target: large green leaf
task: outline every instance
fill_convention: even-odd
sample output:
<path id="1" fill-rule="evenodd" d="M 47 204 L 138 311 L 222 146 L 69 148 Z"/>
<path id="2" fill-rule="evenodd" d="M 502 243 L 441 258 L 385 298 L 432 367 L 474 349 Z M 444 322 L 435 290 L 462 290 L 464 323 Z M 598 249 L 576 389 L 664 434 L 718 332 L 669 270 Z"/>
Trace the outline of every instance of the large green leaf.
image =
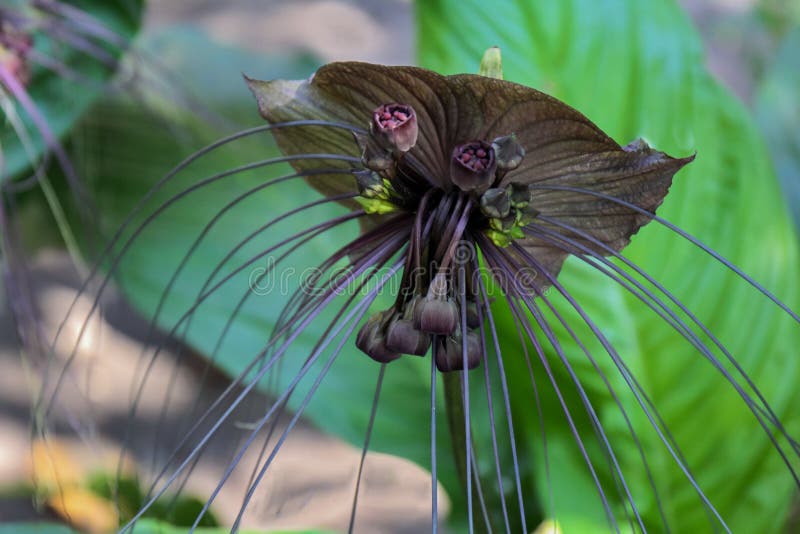
<path id="1" fill-rule="evenodd" d="M 13 104 L 26 132 L 21 135 L 10 121 L 4 119 L 0 125 L 0 148 L 2 152 L 4 177 L 15 177 L 36 163 L 47 145 L 41 132 L 42 124 L 57 139 L 63 137 L 94 101 L 104 90 L 107 82 L 116 69 L 107 60 L 119 60 L 124 50 L 122 43 L 101 39 L 65 19 L 35 9 L 29 0 L 13 0 L 4 7 L 34 21 L 35 29 L 32 33 L 34 50 L 39 55 L 60 66 L 61 72 L 31 59 L 31 79 L 26 90 L 42 121 L 36 120 L 20 101 Z M 105 29 L 116 34 L 116 39 L 130 41 L 139 26 L 143 9 L 143 0 L 127 0 L 119 2 L 110 2 L 103 0 L 71 0 L 63 4 L 82 11 Z M 83 40 L 101 50 L 102 57 L 93 57 L 96 53 L 84 48 Z M 65 42 L 65 36 L 77 34 L 78 44 Z"/>
<path id="2" fill-rule="evenodd" d="M 641 135 L 659 149 L 680 157 L 697 151 L 697 160 L 680 173 L 659 214 L 702 239 L 793 307 L 798 307 L 798 245 L 763 144 L 745 110 L 705 71 L 699 37 L 674 2 L 621 0 L 600 3 L 581 0 L 558 2 L 436 0 L 417 4 L 420 64 L 443 73 L 475 72 L 483 49 L 495 44 L 502 48 L 505 78 L 544 90 L 578 108 L 623 145 Z M 617 347 L 662 414 L 705 492 L 735 532 L 768 532 L 780 528 L 792 495 L 792 480 L 765 434 L 729 385 L 678 335 L 621 289 L 571 259 L 560 279 Z M 784 314 L 746 284 L 680 238 L 653 223 L 636 236 L 626 254 L 680 297 L 722 340 L 765 393 L 780 418 L 795 435 L 800 427 L 797 348 L 800 332 Z M 643 443 L 670 526 L 677 532 L 708 530 L 708 518 L 693 490 L 648 424 L 602 349 L 595 342 L 590 348 L 618 392 Z M 560 338 L 571 362 L 594 401 L 646 523 L 658 529 L 660 518 L 640 461 L 618 411 L 582 353 L 562 330 Z M 555 508 L 562 519 L 575 511 L 604 523 L 602 509 L 577 449 L 572 445 L 570 468 L 551 457 Z M 527 446 L 541 454 L 536 423 L 532 420 L 530 387 L 520 379 L 512 385 L 528 393 L 515 393 L 515 414 L 528 425 Z M 548 428 L 557 446 L 567 447 L 572 440 L 557 406 L 545 403 Z M 510 376 L 526 376 L 521 357 L 509 358 Z M 541 462 L 537 474 L 542 502 L 548 501 Z M 561 384 L 568 382 L 562 366 L 556 363 Z M 563 313 L 569 307 L 550 293 Z M 581 322 L 574 312 L 568 319 L 573 326 Z M 509 340 L 517 334 L 508 322 Z M 588 531 L 576 526 L 566 532 Z"/>

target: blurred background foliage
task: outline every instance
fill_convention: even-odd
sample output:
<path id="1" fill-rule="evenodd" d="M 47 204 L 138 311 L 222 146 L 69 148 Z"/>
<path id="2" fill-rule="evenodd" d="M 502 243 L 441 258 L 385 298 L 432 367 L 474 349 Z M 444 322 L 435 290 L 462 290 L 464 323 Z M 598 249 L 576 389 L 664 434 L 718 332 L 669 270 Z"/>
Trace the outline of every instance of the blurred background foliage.
<path id="1" fill-rule="evenodd" d="M 800 223 L 800 8 L 796 2 L 764 0 L 707 17 L 704 2 L 614 0 L 602 3 L 579 0 L 557 2 L 430 0 L 413 5 L 417 64 L 443 73 L 476 72 L 483 49 L 496 44 L 503 50 L 505 79 L 541 89 L 582 111 L 622 145 L 638 137 L 678 157 L 697 152 L 697 160 L 679 176 L 660 214 L 700 238 L 795 308 L 800 308 L 797 237 L 786 206 Z M 51 130 L 65 144 L 71 162 L 93 201 L 93 226 L 74 232 L 88 260 L 97 244 L 110 238 L 149 188 L 185 156 L 228 133 L 261 124 L 240 73 L 259 78 L 304 78 L 325 60 L 308 53 L 266 55 L 219 42 L 194 26 L 173 25 L 137 34 L 114 79 L 110 66 L 84 50 L 55 46 L 52 32 L 37 29 L 34 48 L 57 59 L 81 76 L 74 79 L 38 66 L 26 88 Z M 560 279 L 612 342 L 659 409 L 705 492 L 735 532 L 777 532 L 784 528 L 797 492 L 779 456 L 733 389 L 682 337 L 617 285 L 573 258 Z M 190 321 L 175 325 L 205 287 L 221 278 L 220 273 L 209 279 L 230 245 L 278 214 L 315 196 L 298 180 L 236 200 L 268 179 L 292 172 L 283 165 L 244 172 L 206 186 L 159 215 L 126 252 L 114 280 L 132 304 L 164 331 L 176 333 L 230 376 L 237 376 L 260 349 L 287 296 L 253 296 L 237 310 L 250 270 L 239 273 L 199 309 Z M 650 225 L 625 253 L 673 292 L 723 341 L 763 391 L 791 434 L 800 436 L 798 330 L 791 320 L 735 276 L 666 230 Z M 563 328 L 555 327 L 570 361 L 599 414 L 647 526 L 658 532 L 661 519 L 638 452 L 619 410 L 624 407 L 643 444 L 666 517 L 675 532 L 703 532 L 710 526 L 700 500 L 675 464 L 606 353 L 565 301 L 552 297 L 559 311 L 575 326 L 620 397 L 613 399 L 593 366 Z M 524 491 L 541 505 L 530 510 L 529 526 L 555 510 L 566 533 L 608 530 L 602 506 L 551 387 L 540 388 L 545 416 L 538 422 L 522 351 L 511 342 L 504 349 L 524 469 Z M 387 374 L 370 449 L 396 454 L 429 467 L 429 387 L 427 362 L 403 357 Z M 374 394 L 375 364 L 353 351 L 334 365 L 304 415 L 320 428 L 360 447 Z M 0 127 L 4 183 L 22 183 L 43 160 L 73 227 L 82 226 L 81 206 L 70 199 L 68 171 L 44 157 L 45 137 L 23 105 L 16 106 L 33 143 L 25 146 L 9 115 Z M 272 142 L 258 136 L 221 150 L 195 164 L 150 200 L 134 220 L 142 222 L 159 202 L 215 173 L 279 155 Z M 14 193 L 15 214 L 26 256 L 45 246 L 64 246 L 63 222 L 52 218 L 53 202 L 41 188 Z M 90 13 L 127 41 L 137 33 L 140 3 L 78 0 L 65 3 Z M 317 264 L 357 232 L 353 224 L 333 231 L 333 238 L 312 240 L 292 265 L 299 271 Z M 463 530 L 464 504 L 453 462 L 441 461 L 438 474 L 452 501 L 453 530 Z M 223 272 L 244 262 L 273 242 L 262 233 L 227 259 Z M 564 391 L 582 435 L 591 436 L 591 425 L 573 387 Z M 327 322 L 316 321 L 298 340 L 293 350 L 305 356 L 323 333 Z M 286 235 L 307 225 L 301 218 L 289 218 L 268 230 L 267 235 Z M 474 437 L 478 451 L 490 451 L 491 429 L 477 424 Z M 300 356 L 279 375 L 278 391 L 284 391 L 302 363 Z M 510 316 L 498 307 L 502 337 L 514 341 L 516 333 Z M 145 524 L 144 532 L 176 532 L 166 522 Z M 708 71 L 705 50 L 712 51 L 710 68 L 732 85 L 735 95 Z M 571 382 L 555 354 L 551 354 L 560 384 Z M 328 204 L 314 210 L 320 219 L 342 213 Z M 296 408 L 310 385 L 301 383 L 289 406 Z M 450 451 L 445 424 L 440 426 L 440 451 Z M 544 457 L 539 424 L 547 429 L 549 457 Z M 596 445 L 589 452 L 598 465 L 606 461 Z M 27 1 L 13 0 L 12 9 L 30 10 Z M 623 515 L 625 502 L 618 497 L 611 507 Z M 107 51 L 116 60 L 124 50 L 112 44 Z M 706 43 L 684 10 L 693 13 Z M 231 329 L 223 344 L 216 342 L 225 328 Z M 602 481 L 615 494 L 609 472 Z M 510 482 L 505 488 L 509 502 L 514 501 Z M 500 458 L 510 473 L 510 454 Z M 487 493 L 500 497 L 490 482 Z"/>

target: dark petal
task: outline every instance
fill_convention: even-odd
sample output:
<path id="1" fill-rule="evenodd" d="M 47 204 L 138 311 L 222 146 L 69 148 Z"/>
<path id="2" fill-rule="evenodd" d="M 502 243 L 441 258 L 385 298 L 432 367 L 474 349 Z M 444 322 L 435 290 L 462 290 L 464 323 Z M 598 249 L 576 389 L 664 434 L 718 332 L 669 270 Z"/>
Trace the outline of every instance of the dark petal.
<path id="1" fill-rule="evenodd" d="M 391 324 L 387 329 L 386 340 L 386 346 L 390 351 L 398 353 L 424 356 L 427 352 L 431 342 L 430 335 L 422 332 L 415 328 L 411 320 L 400 319 Z"/>
<path id="2" fill-rule="evenodd" d="M 401 355 L 387 348 L 383 331 L 384 313 L 382 312 L 373 316 L 362 326 L 357 335 L 356 342 L 357 348 L 379 363 L 387 363 L 399 358 Z"/>
<path id="3" fill-rule="evenodd" d="M 464 367 L 464 362 L 462 344 L 464 338 L 459 335 L 447 338 L 443 345 L 443 349 L 436 351 L 436 363 L 437 369 L 441 372 L 462 371 Z M 468 332 L 466 337 L 467 355 L 467 369 L 474 369 L 480 364 L 482 351 L 479 336 L 473 332 Z"/>
<path id="4" fill-rule="evenodd" d="M 587 193 L 568 190 L 546 189 L 551 186 L 577 188 L 618 198 L 649 212 L 654 213 L 664 200 L 676 172 L 693 160 L 694 156 L 677 159 L 655 150 L 642 143 L 632 150 L 627 148 L 615 151 L 587 155 L 560 169 L 559 175 L 550 177 L 532 186 L 533 192 L 531 205 L 541 215 L 580 229 L 618 252 L 630 242 L 630 237 L 651 219 L 647 216 L 611 201 Z M 532 224 L 547 224 L 536 218 Z M 599 248 L 589 243 L 590 248 Z"/>
<path id="5" fill-rule="evenodd" d="M 427 70 L 413 67 L 391 67 L 354 62 L 331 63 L 320 68 L 310 80 L 262 82 L 248 79 L 249 86 L 258 100 L 261 113 L 269 122 L 304 119 L 320 119 L 345 123 L 366 129 L 376 108 L 392 101 L 411 106 L 416 112 L 419 135 L 416 144 L 409 153 L 424 167 L 433 181 L 447 179 L 452 151 L 455 146 L 476 139 L 489 141 L 514 133 L 527 154 L 518 168 L 510 174 L 515 176 L 536 167 L 535 162 L 558 156 L 575 156 L 591 152 L 620 149 L 618 145 L 581 114 L 558 100 L 525 86 L 476 75 L 460 75 L 445 77 Z M 327 152 L 360 155 L 345 132 L 314 127 L 313 135 L 297 131 L 288 131 L 275 135 L 286 153 Z"/>
<path id="6" fill-rule="evenodd" d="M 459 316 L 457 307 L 452 299 L 448 299 L 426 298 L 416 306 L 414 319 L 417 327 L 422 331 L 432 334 L 449 335 L 455 331 L 459 321 Z"/>
<path id="7" fill-rule="evenodd" d="M 453 145 L 446 143 L 441 126 L 456 118 L 448 119 L 448 113 L 456 113 L 457 106 L 444 77 L 427 70 L 411 67 L 390 67 L 354 62 L 342 62 L 323 66 L 307 81 L 282 81 L 262 82 L 247 79 L 250 87 L 258 101 L 261 114 L 270 122 L 304 119 L 321 119 L 345 123 L 365 129 L 369 127 L 373 111 L 378 107 L 390 102 L 396 102 L 411 106 L 415 110 L 419 134 L 415 146 L 410 152 L 428 172 L 430 178 L 438 179 L 447 175 L 449 155 Z M 276 136 L 281 147 L 286 153 L 299 153 L 308 151 L 323 152 L 335 151 L 359 156 L 353 143 L 340 132 L 326 129 L 317 131 L 311 139 L 294 132 Z"/>

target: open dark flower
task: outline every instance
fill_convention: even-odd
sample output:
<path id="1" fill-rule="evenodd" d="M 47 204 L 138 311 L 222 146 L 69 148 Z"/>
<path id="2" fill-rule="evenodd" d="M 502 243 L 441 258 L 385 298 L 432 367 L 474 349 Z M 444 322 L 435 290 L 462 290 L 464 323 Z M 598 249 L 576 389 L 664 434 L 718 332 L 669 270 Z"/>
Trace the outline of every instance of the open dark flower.
<path id="1" fill-rule="evenodd" d="M 283 151 L 290 155 L 314 153 L 344 154 L 362 158 L 375 185 L 368 187 L 344 174 L 309 177 L 309 183 L 328 196 L 351 193 L 366 213 L 361 225 L 368 230 L 366 245 L 376 248 L 401 234 L 403 238 L 389 253 L 403 253 L 405 281 L 392 309 L 377 314 L 363 326 L 358 347 L 380 362 L 396 358 L 399 352 L 419 354 L 420 350 L 398 350 L 402 347 L 421 347 L 420 337 L 433 337 L 434 354 L 447 351 L 444 344 L 461 342 L 473 329 L 461 333 L 460 319 L 467 312 L 460 303 L 482 301 L 478 285 L 458 283 L 458 268 L 472 279 L 478 266 L 476 258 L 458 258 L 459 247 L 481 253 L 503 278 L 503 290 L 507 295 L 536 296 L 552 285 L 571 249 L 557 238 L 576 239 L 576 232 L 586 233 L 576 240 L 605 256 L 621 250 L 663 201 L 675 173 L 694 157 L 675 159 L 638 141 L 622 148 L 576 110 L 538 91 L 506 81 L 475 75 L 443 76 L 414 67 L 388 67 L 357 63 L 335 63 L 322 68 L 308 81 L 249 81 L 262 115 L 272 124 L 306 120 L 322 120 L 359 127 L 371 124 L 370 133 L 359 137 L 360 146 L 352 142 L 347 131 L 330 128 L 279 130 L 275 135 Z M 391 141 L 379 120 L 392 120 L 392 133 L 404 128 L 402 141 Z M 460 370 L 462 362 L 449 362 L 439 370 Z M 309 170 L 309 161 L 292 162 L 298 171 Z M 384 150 L 381 165 L 373 165 L 377 149 Z M 635 205 L 636 210 L 602 196 L 608 196 Z M 394 127 L 397 115 L 404 119 Z"/>
<path id="2" fill-rule="evenodd" d="M 193 419 L 157 475 L 137 520 L 171 486 L 177 486 L 223 423 L 236 417 L 249 394 L 289 358 L 295 343 L 311 324 L 324 323 L 323 335 L 314 338 L 302 364 L 270 406 L 247 418 L 246 431 L 198 518 L 212 505 L 253 444 L 266 435 L 232 524 L 237 528 L 280 448 L 337 357 L 374 359 L 378 378 L 363 450 L 367 452 L 384 374 L 404 361 L 431 364 L 431 480 L 437 480 L 437 378 L 444 382 L 448 422 L 471 527 L 530 532 L 543 509 L 521 472 L 526 461 L 515 442 L 521 414 L 512 412 L 506 363 L 512 357 L 525 359 L 535 389 L 534 372 L 554 390 L 555 412 L 563 415 L 595 485 L 612 529 L 667 530 L 669 523 L 637 432 L 594 354 L 580 339 L 578 328 L 587 327 L 611 359 L 612 365 L 696 494 L 712 525 L 727 527 L 698 484 L 655 407 L 613 345 L 558 279 L 563 263 L 570 254 L 598 269 L 646 304 L 716 366 L 719 362 L 708 346 L 729 354 L 690 313 L 679 316 L 639 280 L 641 276 L 686 313 L 680 302 L 619 253 L 643 225 L 659 219 L 655 214 L 668 192 L 675 174 L 694 157 L 673 158 L 639 140 L 622 147 L 576 110 L 534 89 L 481 75 L 444 76 L 419 68 L 335 62 L 318 70 L 309 81 L 247 81 L 269 125 L 225 139 L 207 150 L 254 132 L 271 131 L 285 156 L 245 166 L 250 169 L 289 162 L 294 171 L 256 187 L 258 191 L 292 179 L 304 179 L 324 197 L 268 218 L 258 232 L 269 230 L 295 215 L 310 217 L 298 232 L 281 237 L 236 271 L 271 253 L 280 254 L 271 271 L 314 238 L 326 239 L 329 230 L 358 221 L 360 232 L 335 250 L 288 300 L 264 346 L 206 412 Z M 627 481 L 605 420 L 564 352 L 559 336 L 571 338 L 587 361 L 619 407 L 623 428 L 632 436 L 650 487 L 634 487 Z M 745 374 L 748 390 L 722 371 L 766 430 L 788 466 L 800 450 Z M 235 169 L 210 177 L 166 201 L 124 241 L 109 246 L 112 273 L 143 227 L 165 209 L 198 188 L 240 171 Z M 232 251 L 214 270 L 169 334 L 186 329 L 194 311 L 234 274 L 217 279 Z M 306 395 L 275 443 L 276 419 L 299 388 Z M 215 215 L 186 254 L 156 307 L 158 315 L 185 262 L 217 220 Z M 641 500 L 654 498 L 662 521 L 654 527 L 638 513 Z M 314 207 L 337 203 L 345 210 L 321 222 L 311 219 Z M 491 443 L 476 444 L 471 430 L 480 423 L 491 427 Z M 470 406 L 476 381 L 487 395 L 483 406 Z M 355 524 L 363 455 L 354 492 L 350 529 Z M 515 327 L 517 336 L 501 336 L 498 315 Z M 552 302 L 552 292 L 573 308 L 569 318 Z M 596 441 L 579 433 L 580 420 L 595 433 Z M 437 525 L 437 492 L 433 490 L 433 526 Z M 306 376 L 316 376 L 305 391 L 297 386 Z M 501 470 L 502 455 L 510 456 L 511 471 Z M 497 446 L 500 432 L 509 444 L 505 453 Z M 217 351 L 231 323 L 227 323 L 216 345 Z M 219 213 L 232 209 L 244 194 Z M 127 235 L 124 226 L 115 238 Z M 387 294 L 390 302 L 376 303 Z M 597 466 L 598 455 L 607 465 Z"/>

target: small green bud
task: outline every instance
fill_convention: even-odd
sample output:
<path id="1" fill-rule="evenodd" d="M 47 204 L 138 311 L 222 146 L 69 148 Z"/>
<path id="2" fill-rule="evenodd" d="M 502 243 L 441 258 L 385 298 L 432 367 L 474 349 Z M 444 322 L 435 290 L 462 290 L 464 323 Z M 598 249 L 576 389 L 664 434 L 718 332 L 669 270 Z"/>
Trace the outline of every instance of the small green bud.
<path id="1" fill-rule="evenodd" d="M 479 70 L 480 75 L 501 80 L 503 79 L 503 75 L 501 51 L 499 47 L 493 46 L 485 51 L 480 63 Z"/>

